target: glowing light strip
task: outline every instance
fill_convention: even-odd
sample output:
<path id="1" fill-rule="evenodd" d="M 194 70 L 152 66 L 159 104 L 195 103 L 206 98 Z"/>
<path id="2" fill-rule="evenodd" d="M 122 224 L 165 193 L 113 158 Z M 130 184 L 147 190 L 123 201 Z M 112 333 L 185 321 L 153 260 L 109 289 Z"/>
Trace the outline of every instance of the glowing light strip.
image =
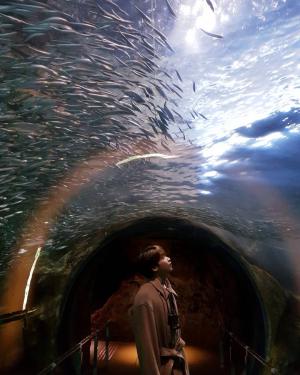
<path id="1" fill-rule="evenodd" d="M 121 165 L 137 159 L 141 159 L 151 157 L 157 157 L 165 159 L 169 159 L 179 157 L 176 155 L 168 155 L 157 153 L 152 153 L 154 154 L 149 154 L 137 155 L 129 157 L 117 163 L 116 162 L 116 166 L 120 166 Z"/>
<path id="2" fill-rule="evenodd" d="M 24 293 L 23 310 L 25 310 L 27 304 L 30 287 L 32 276 L 38 259 L 40 255 L 41 250 L 41 246 L 40 248 L 39 246 L 36 252 L 34 261 L 30 270 L 30 271 L 26 285 Z"/>

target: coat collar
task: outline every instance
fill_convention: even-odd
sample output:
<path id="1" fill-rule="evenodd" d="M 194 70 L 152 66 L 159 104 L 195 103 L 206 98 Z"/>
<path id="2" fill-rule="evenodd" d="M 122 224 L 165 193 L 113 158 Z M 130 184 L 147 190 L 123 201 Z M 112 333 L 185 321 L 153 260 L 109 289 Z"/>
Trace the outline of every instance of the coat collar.
<path id="1" fill-rule="evenodd" d="M 176 296 L 178 295 L 172 287 L 168 279 L 166 279 L 166 288 L 162 285 L 161 281 L 159 278 L 155 278 L 155 279 L 149 282 L 158 290 L 160 294 L 167 299 L 170 292 Z"/>

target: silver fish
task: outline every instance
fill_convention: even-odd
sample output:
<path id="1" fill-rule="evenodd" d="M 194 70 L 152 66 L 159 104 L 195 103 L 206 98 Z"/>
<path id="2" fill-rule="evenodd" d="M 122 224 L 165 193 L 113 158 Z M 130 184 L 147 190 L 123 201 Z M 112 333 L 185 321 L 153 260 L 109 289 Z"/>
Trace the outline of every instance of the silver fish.
<path id="1" fill-rule="evenodd" d="M 212 11 L 214 12 L 214 7 L 211 1 L 212 0 L 206 0 L 206 2 Z"/>
<path id="2" fill-rule="evenodd" d="M 201 28 L 200 29 L 201 31 L 207 35 L 215 38 L 222 39 L 223 37 L 223 36 L 216 34 L 208 32 Z"/>
<path id="3" fill-rule="evenodd" d="M 135 7 L 143 18 L 151 24 L 152 22 L 152 21 L 141 9 L 136 6 Z"/>
<path id="4" fill-rule="evenodd" d="M 176 17 L 176 14 L 171 5 L 169 1 L 170 0 L 165 0 L 167 5 L 168 9 L 170 12 L 172 16 Z"/>

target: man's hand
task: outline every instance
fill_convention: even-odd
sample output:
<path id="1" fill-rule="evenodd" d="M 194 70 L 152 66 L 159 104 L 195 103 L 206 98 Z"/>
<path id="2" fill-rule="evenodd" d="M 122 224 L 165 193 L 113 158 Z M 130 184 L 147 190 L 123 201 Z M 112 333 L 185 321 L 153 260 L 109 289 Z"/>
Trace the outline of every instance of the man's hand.
<path id="1" fill-rule="evenodd" d="M 184 340 L 180 337 L 177 341 L 177 342 L 175 347 L 176 351 L 180 351 L 184 348 L 186 344 Z"/>

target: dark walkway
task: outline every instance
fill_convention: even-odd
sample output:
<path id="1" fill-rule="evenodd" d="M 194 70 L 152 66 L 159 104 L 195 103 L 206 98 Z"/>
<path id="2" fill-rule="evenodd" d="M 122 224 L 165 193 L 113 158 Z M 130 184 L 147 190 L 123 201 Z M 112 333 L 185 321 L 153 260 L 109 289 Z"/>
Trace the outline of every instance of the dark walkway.
<path id="1" fill-rule="evenodd" d="M 137 356 L 135 345 L 131 343 L 111 342 L 109 348 L 109 354 L 110 358 L 107 368 L 105 365 L 105 351 L 104 342 L 99 342 L 99 353 L 98 358 L 99 368 L 99 375 L 140 375 L 139 372 Z M 220 358 L 214 353 L 207 352 L 196 347 L 186 347 L 186 354 L 188 361 L 191 375 L 226 375 L 230 373 L 228 369 L 220 369 Z M 91 355 L 94 349 L 91 346 Z"/>

